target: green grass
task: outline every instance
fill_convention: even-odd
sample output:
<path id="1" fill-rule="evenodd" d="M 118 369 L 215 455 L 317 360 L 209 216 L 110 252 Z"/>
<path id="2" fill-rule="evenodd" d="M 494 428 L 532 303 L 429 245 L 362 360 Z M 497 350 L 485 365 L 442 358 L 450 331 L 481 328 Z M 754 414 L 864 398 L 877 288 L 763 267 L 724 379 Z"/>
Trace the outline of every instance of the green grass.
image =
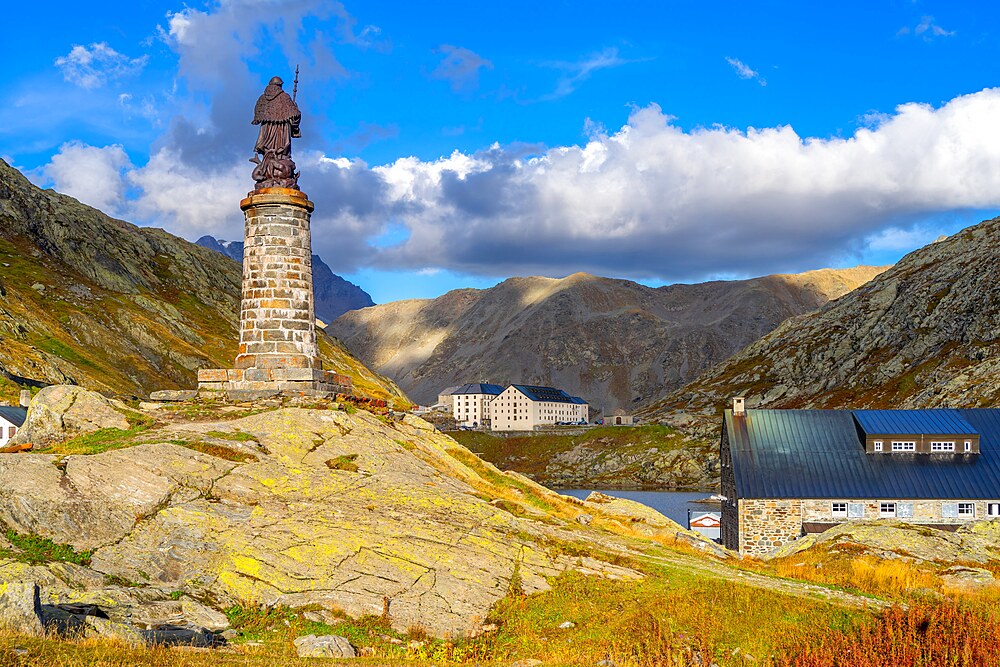
<path id="1" fill-rule="evenodd" d="M 205 435 L 212 438 L 242 442 L 253 441 L 257 439 L 251 434 L 241 431 L 231 432 L 213 431 L 208 431 Z"/>
<path id="2" fill-rule="evenodd" d="M 4 535 L 14 548 L 0 548 L 0 558 L 13 560 L 34 565 L 60 561 L 74 563 L 80 565 L 89 565 L 91 557 L 91 551 L 76 552 L 71 545 L 55 543 L 50 539 L 28 534 L 22 534 L 8 529 Z"/>
<path id="3" fill-rule="evenodd" d="M 139 444 L 136 437 L 148 429 L 148 425 L 142 424 L 126 430 L 113 428 L 103 429 L 90 433 L 78 436 L 65 442 L 54 445 L 45 449 L 46 453 L 65 455 L 91 455 L 132 446 Z"/>
<path id="4" fill-rule="evenodd" d="M 194 451 L 225 460 L 239 463 L 256 462 L 258 459 L 255 455 L 223 446 L 198 440 L 171 439 L 168 442 Z"/>

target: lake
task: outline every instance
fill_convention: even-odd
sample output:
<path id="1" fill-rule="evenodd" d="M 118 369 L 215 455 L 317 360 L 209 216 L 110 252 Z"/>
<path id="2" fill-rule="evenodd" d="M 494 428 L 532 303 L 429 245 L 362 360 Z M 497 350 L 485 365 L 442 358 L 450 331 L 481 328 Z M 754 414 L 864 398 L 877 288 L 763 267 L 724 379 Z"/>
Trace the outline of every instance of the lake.
<path id="1" fill-rule="evenodd" d="M 591 492 L 595 490 L 606 495 L 636 501 L 653 508 L 684 527 L 688 526 L 688 509 L 695 513 L 712 511 L 717 512 L 721 511 L 721 503 L 698 503 L 693 501 L 710 497 L 711 492 L 639 491 L 590 489 L 554 489 L 559 493 L 582 499 L 586 498 Z"/>

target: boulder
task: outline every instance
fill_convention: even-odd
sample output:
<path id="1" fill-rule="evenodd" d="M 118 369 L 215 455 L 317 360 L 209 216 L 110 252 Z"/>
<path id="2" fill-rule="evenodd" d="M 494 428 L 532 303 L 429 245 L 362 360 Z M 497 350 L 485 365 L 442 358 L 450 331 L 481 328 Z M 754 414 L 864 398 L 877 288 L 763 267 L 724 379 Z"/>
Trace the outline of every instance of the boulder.
<path id="1" fill-rule="evenodd" d="M 118 401 L 109 399 L 98 393 L 70 385 L 57 385 L 44 388 L 31 400 L 26 421 L 11 442 L 15 444 L 32 443 L 36 449 L 66 440 L 79 435 L 109 428 L 125 430 L 130 428 L 128 415 L 139 414 Z"/>
<path id="2" fill-rule="evenodd" d="M 45 631 L 42 619 L 38 584 L 33 582 L 5 582 L 0 584 L 0 628 L 7 630 L 29 635 L 40 636 L 44 635 Z"/>
<path id="3" fill-rule="evenodd" d="M 166 626 L 187 626 L 192 625 L 213 632 L 218 632 L 230 628 L 227 617 L 222 613 L 189 599 L 184 598 L 180 600 L 155 601 L 137 605 L 130 612 L 130 623 L 148 629 L 154 629 Z"/>
<path id="4" fill-rule="evenodd" d="M 956 588 L 974 589 L 994 585 L 996 580 L 992 572 L 986 569 L 982 568 L 963 566 L 955 566 L 945 569 L 941 574 L 942 581 L 947 585 Z"/>
<path id="5" fill-rule="evenodd" d="M 297 655 L 302 658 L 352 658 L 357 657 L 356 651 L 345 637 L 333 635 L 316 636 L 311 634 L 295 639 L 293 643 L 296 648 Z"/>
<path id="6" fill-rule="evenodd" d="M 83 632 L 85 637 L 96 637 L 118 641 L 128 646 L 135 648 L 145 647 L 147 642 L 143 633 L 127 624 L 87 614 L 83 619 Z"/>

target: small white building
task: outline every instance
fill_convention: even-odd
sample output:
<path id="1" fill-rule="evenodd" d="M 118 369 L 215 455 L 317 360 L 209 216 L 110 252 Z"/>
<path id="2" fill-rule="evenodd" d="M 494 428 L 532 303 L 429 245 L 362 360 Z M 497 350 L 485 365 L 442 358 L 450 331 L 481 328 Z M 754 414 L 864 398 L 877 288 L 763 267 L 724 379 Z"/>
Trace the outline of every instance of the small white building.
<path id="1" fill-rule="evenodd" d="M 489 404 L 490 410 L 491 429 L 495 431 L 532 431 L 538 426 L 554 425 L 558 423 L 587 422 L 589 418 L 589 405 L 581 398 L 571 396 L 562 390 L 550 387 L 523 385 L 510 385 Z"/>
<path id="2" fill-rule="evenodd" d="M 455 420 L 459 425 L 477 428 L 484 425 L 484 422 L 490 418 L 489 405 L 495 398 L 503 392 L 503 388 L 499 385 L 483 383 L 465 384 L 454 390 L 451 395 L 453 402 L 453 415 Z"/>
<path id="3" fill-rule="evenodd" d="M 634 426 L 634 417 L 625 413 L 624 410 L 617 409 L 611 417 L 605 417 L 603 426 Z"/>
<path id="4" fill-rule="evenodd" d="M 0 447 L 6 446 L 26 420 L 27 413 L 27 409 L 22 407 L 0 406 Z"/>

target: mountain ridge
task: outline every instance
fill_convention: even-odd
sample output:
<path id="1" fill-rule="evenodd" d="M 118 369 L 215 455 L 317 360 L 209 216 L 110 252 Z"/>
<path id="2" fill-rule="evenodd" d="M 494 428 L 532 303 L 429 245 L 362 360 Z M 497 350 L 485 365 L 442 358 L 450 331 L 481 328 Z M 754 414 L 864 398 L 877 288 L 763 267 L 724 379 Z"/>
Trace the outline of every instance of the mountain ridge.
<path id="1" fill-rule="evenodd" d="M 994 268 L 1000 257 L 1000 217 L 980 223 L 914 251 L 867 284 L 815 312 L 794 318 L 645 411 L 650 418 L 668 419 L 677 424 L 712 424 L 731 396 L 746 395 L 748 407 L 801 408 L 916 408 L 994 405 L 1000 398 L 1000 344 L 995 323 L 1000 319 L 1000 292 L 995 287 L 999 272 Z"/>
<path id="2" fill-rule="evenodd" d="M 327 328 L 369 365 L 394 379 L 418 402 L 431 403 L 441 388 L 468 381 L 519 382 L 559 386 L 608 411 L 653 400 L 686 381 L 765 334 L 788 317 L 810 311 L 832 298 L 839 297 L 882 271 L 883 267 L 859 267 L 845 270 L 825 269 L 799 274 L 779 274 L 746 280 L 649 287 L 635 282 L 576 273 L 564 278 L 514 277 L 486 290 L 459 288 L 434 299 L 415 299 L 393 302 L 346 313 Z"/>

